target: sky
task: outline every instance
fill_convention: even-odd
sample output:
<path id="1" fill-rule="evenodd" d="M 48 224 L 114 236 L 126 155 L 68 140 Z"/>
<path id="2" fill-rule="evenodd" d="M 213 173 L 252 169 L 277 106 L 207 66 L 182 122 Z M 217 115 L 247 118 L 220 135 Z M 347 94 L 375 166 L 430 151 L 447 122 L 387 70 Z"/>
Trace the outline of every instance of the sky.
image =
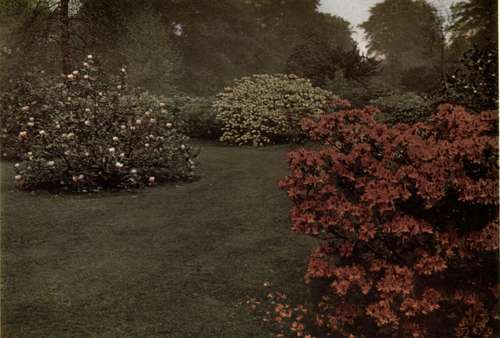
<path id="1" fill-rule="evenodd" d="M 320 11 L 322 12 L 334 14 L 343 18 L 350 22 L 353 30 L 353 38 L 357 41 L 362 52 L 366 52 L 366 41 L 364 38 L 363 30 L 358 28 L 357 26 L 367 20 L 369 16 L 369 9 L 376 4 L 384 0 L 321 0 Z M 428 0 L 428 2 L 436 6 L 440 12 L 447 12 L 452 3 L 457 2 L 457 0 Z"/>

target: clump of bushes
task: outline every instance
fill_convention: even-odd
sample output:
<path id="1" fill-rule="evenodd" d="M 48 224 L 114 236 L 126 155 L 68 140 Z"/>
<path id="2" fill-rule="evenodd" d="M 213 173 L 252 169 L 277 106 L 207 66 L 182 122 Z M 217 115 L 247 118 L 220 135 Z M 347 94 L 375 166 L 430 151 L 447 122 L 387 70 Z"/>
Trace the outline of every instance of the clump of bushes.
<path id="1" fill-rule="evenodd" d="M 221 135 L 221 124 L 217 121 L 215 113 L 212 107 L 214 99 L 213 97 L 201 97 L 179 96 L 175 96 L 170 98 L 167 98 L 163 101 L 166 103 L 169 114 L 173 114 L 179 122 L 183 123 L 183 132 L 192 137 L 208 139 L 219 139 Z"/>
<path id="2" fill-rule="evenodd" d="M 3 85 L 0 95 L 0 120 L 1 128 L 0 132 L 1 152 L 1 157 L 5 159 L 15 159 L 19 157 L 19 145 L 18 134 L 23 128 L 22 123 L 29 123 L 30 128 L 36 130 L 38 126 L 24 118 L 29 108 L 30 112 L 30 118 L 39 120 L 47 118 L 48 110 L 43 103 L 47 97 L 50 97 L 50 91 L 54 83 L 50 78 L 48 83 L 45 71 L 34 67 L 32 71 L 25 73 Z"/>
<path id="3" fill-rule="evenodd" d="M 291 215 L 294 231 L 321 239 L 321 245 L 310 255 L 306 277 L 310 281 L 326 281 L 316 308 L 316 324 L 335 336 L 434 337 L 494 337 L 498 335 L 498 321 L 495 315 L 499 297 L 498 170 L 498 113 L 491 110 L 472 115 L 459 106 L 442 105 L 430 121 L 392 126 L 377 122 L 373 115 L 378 111 L 372 107 L 339 112 L 325 116 L 320 121 L 304 120 L 303 125 L 313 140 L 324 142 L 321 150 L 297 150 L 289 154 L 289 176 L 280 183 L 294 204 Z"/>
<path id="4" fill-rule="evenodd" d="M 401 94 L 393 94 L 375 99 L 370 101 L 370 104 L 375 106 L 380 109 L 382 113 L 378 117 L 380 120 L 390 124 L 403 123 L 413 123 L 427 119 L 431 115 L 432 109 L 432 104 L 429 99 L 413 92 L 406 92 Z"/>
<path id="5" fill-rule="evenodd" d="M 453 74 L 450 79 L 443 98 L 464 106 L 476 112 L 488 109 L 498 109 L 498 49 L 497 45 L 491 43 L 486 46 L 481 48 L 476 46 L 465 53 L 461 61 L 461 65 Z"/>
<path id="6" fill-rule="evenodd" d="M 222 125 L 222 135 L 220 140 L 229 144 L 238 145 L 249 144 L 257 146 L 284 141 L 295 140 L 301 135 L 299 124 L 300 119 L 306 117 L 320 117 L 327 102 L 332 98 L 332 94 L 325 90 L 312 86 L 309 80 L 299 78 L 293 75 L 277 74 L 279 75 L 255 75 L 238 80 L 233 87 L 226 88 L 224 92 L 217 96 L 213 106 L 217 119 Z"/>
<path id="7" fill-rule="evenodd" d="M 196 152 L 190 147 L 188 138 L 179 132 L 175 119 L 166 110 L 164 104 L 127 85 L 125 68 L 121 69 L 120 76 L 108 77 L 100 72 L 90 54 L 80 68 L 60 79 L 43 77 L 45 97 L 18 97 L 19 102 L 7 110 L 8 115 L 15 120 L 17 134 L 15 147 L 21 154 L 20 162 L 15 164 L 16 182 L 21 189 L 47 188 L 62 188 L 79 191 L 106 188 L 130 188 L 174 180 L 191 179 L 194 174 Z"/>

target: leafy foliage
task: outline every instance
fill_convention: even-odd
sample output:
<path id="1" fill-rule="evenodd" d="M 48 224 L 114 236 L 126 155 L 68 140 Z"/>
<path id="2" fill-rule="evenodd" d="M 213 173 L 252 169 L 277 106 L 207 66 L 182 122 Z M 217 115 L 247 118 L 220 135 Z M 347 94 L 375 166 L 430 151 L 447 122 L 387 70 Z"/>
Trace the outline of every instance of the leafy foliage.
<path id="1" fill-rule="evenodd" d="M 317 324 L 342 337 L 376 331 L 382 336 L 409 337 L 496 337 L 494 308 L 498 302 L 498 277 L 499 249 L 498 226 L 498 118 L 496 112 L 486 111 L 474 116 L 458 106 L 442 105 L 431 121 L 412 125 L 400 124 L 394 127 L 376 122 L 374 108 L 357 109 L 324 116 L 319 122 L 306 119 L 302 124 L 313 140 L 322 140 L 326 146 L 320 150 L 297 150 L 289 154 L 289 176 L 280 183 L 294 204 L 291 215 L 294 231 L 322 239 L 322 243 L 310 256 L 306 279 L 327 281 L 317 308 Z"/>
<path id="2" fill-rule="evenodd" d="M 459 41 L 464 39 L 483 46 L 488 44 L 492 40 L 497 39 L 498 31 L 498 2 L 487 0 L 462 0 L 452 5 L 452 24 L 450 28 L 452 35 L 451 37 L 453 42 Z"/>
<path id="3" fill-rule="evenodd" d="M 336 80 L 340 75 L 349 80 L 361 81 L 375 73 L 379 62 L 374 59 L 361 55 L 359 50 L 355 44 L 349 48 L 341 47 L 334 47 L 311 36 L 301 45 L 297 46 L 288 59 L 287 68 L 287 72 L 310 79 L 314 85 L 324 87 L 329 80 Z"/>
<path id="4" fill-rule="evenodd" d="M 445 99 L 465 106 L 477 112 L 487 109 L 497 109 L 498 105 L 498 51 L 496 46 L 491 44 L 483 48 L 476 46 L 464 54 L 461 67 L 452 75 L 448 88 Z"/>
<path id="5" fill-rule="evenodd" d="M 15 147 L 21 155 L 21 161 L 15 165 L 16 174 L 15 179 L 19 187 L 24 189 L 47 188 L 61 188 L 79 191 L 104 188 L 127 188 L 167 181 L 193 178 L 195 153 L 188 143 L 188 139 L 177 131 L 175 120 L 166 113 L 163 102 L 157 104 L 141 92 L 128 87 L 126 79 L 126 69 L 122 68 L 121 75 L 107 79 L 94 62 L 90 54 L 81 68 L 60 79 L 40 76 L 40 87 L 33 91 L 39 96 L 16 96 L 17 103 L 8 105 L 7 113 L 16 126 L 11 126 L 8 131 L 19 130 Z M 23 84 L 21 88 L 29 87 L 29 84 Z"/>
<path id="6" fill-rule="evenodd" d="M 145 8 L 128 21 L 127 32 L 122 40 L 122 48 L 127 62 L 130 82 L 133 84 L 164 95 L 175 93 L 175 86 L 174 81 L 180 77 L 180 70 L 181 58 L 177 49 L 172 40 L 171 34 L 165 26 L 160 16 L 154 14 L 153 10 Z"/>
<path id="7" fill-rule="evenodd" d="M 213 106 L 218 120 L 223 124 L 221 141 L 236 145 L 251 144 L 255 146 L 260 146 L 271 143 L 296 139 L 300 133 L 299 120 L 304 117 L 321 115 L 328 101 L 333 95 L 329 92 L 312 86 L 309 80 L 299 78 L 294 75 L 264 75 L 245 77 L 237 81 L 233 87 L 226 88 L 224 92 L 217 96 Z"/>
<path id="8" fill-rule="evenodd" d="M 182 128 L 183 132 L 192 137 L 210 139 L 218 139 L 221 135 L 221 124 L 217 121 L 215 113 L 212 107 L 214 99 L 213 97 L 201 97 L 179 96 L 175 96 L 173 97 L 164 99 L 169 114 L 173 114 L 178 122 L 182 124 Z"/>
<path id="9" fill-rule="evenodd" d="M 428 98 L 424 97 L 412 92 L 407 92 L 402 94 L 394 94 L 372 100 L 370 103 L 380 109 L 381 111 L 380 117 L 384 122 L 392 124 L 399 123 L 412 123 L 426 119 L 431 116 L 431 105 Z"/>

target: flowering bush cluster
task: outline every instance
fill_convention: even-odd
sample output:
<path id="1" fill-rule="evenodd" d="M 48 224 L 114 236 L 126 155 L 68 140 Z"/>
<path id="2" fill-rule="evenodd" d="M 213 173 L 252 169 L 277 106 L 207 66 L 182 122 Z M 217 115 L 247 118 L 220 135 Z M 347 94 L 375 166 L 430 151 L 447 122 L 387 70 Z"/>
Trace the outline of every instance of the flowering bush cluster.
<path id="1" fill-rule="evenodd" d="M 291 215 L 294 230 L 323 240 L 310 257 L 306 277 L 310 281 L 323 281 L 327 283 L 318 302 L 316 323 L 341 337 L 369 332 L 386 337 L 495 337 L 498 322 L 495 315 L 499 292 L 498 277 L 499 249 L 498 226 L 498 112 L 486 111 L 474 116 L 458 106 L 442 105 L 430 121 L 412 125 L 400 124 L 393 127 L 379 123 L 374 119 L 375 107 L 338 112 L 324 117 L 318 122 L 305 119 L 303 126 L 314 140 L 321 140 L 326 145 L 318 151 L 302 149 L 289 153 L 290 175 L 280 183 L 294 204 Z"/>
<path id="2" fill-rule="evenodd" d="M 171 180 L 188 179 L 193 176 L 195 153 L 188 143 L 188 139 L 178 132 L 175 121 L 167 112 L 163 103 L 153 100 L 149 96 L 128 87 L 126 79 L 126 69 L 122 68 L 120 76 L 105 79 L 90 54 L 80 68 L 58 81 L 47 78 L 44 96 L 34 100 L 30 97 L 17 97 L 21 102 L 11 106 L 11 115 L 17 115 L 18 130 L 16 147 L 21 153 L 21 160 L 15 164 L 16 175 L 15 180 L 19 187 L 28 189 L 62 187 L 78 191 L 103 188 L 128 188 Z"/>
<path id="3" fill-rule="evenodd" d="M 461 61 L 461 65 L 451 77 L 445 94 L 445 98 L 462 105 L 477 112 L 488 109 L 498 109 L 498 49 L 497 44 L 489 44 L 482 48 L 476 46 L 465 53 Z"/>
<path id="4" fill-rule="evenodd" d="M 49 92 L 54 83 L 49 79 L 49 83 L 47 83 L 45 71 L 35 68 L 33 70 L 11 80 L 3 86 L 0 92 L 0 121 L 1 125 L 0 138 L 2 148 L 1 153 L 2 158 L 12 159 L 19 158 L 19 144 L 18 135 L 23 129 L 26 122 L 27 111 L 30 107 L 38 107 L 35 109 L 31 109 L 30 117 L 38 120 L 47 118 L 48 111 L 42 107 L 45 98 L 50 96 Z M 37 126 L 32 121 L 28 121 L 31 128 L 36 130 Z"/>
<path id="5" fill-rule="evenodd" d="M 221 141 L 236 145 L 250 144 L 258 146 L 297 138 L 300 133 L 299 122 L 301 118 L 317 116 L 323 113 L 324 106 L 333 95 L 329 92 L 312 86 L 309 80 L 302 79 L 292 75 L 277 74 L 279 75 L 255 75 L 238 80 L 234 86 L 229 88 L 217 96 L 213 106 L 218 120 L 222 125 L 222 132 Z"/>

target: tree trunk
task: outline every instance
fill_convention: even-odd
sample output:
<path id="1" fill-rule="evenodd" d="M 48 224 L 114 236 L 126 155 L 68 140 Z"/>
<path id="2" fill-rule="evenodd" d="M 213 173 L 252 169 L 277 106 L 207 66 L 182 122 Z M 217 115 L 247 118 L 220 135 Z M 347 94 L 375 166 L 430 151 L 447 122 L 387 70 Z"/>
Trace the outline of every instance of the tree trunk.
<path id="1" fill-rule="evenodd" d="M 70 38 L 69 15 L 69 0 L 60 0 L 60 29 L 61 35 L 60 44 L 61 60 L 62 70 L 64 74 L 69 74 L 71 71 L 70 43 Z"/>

